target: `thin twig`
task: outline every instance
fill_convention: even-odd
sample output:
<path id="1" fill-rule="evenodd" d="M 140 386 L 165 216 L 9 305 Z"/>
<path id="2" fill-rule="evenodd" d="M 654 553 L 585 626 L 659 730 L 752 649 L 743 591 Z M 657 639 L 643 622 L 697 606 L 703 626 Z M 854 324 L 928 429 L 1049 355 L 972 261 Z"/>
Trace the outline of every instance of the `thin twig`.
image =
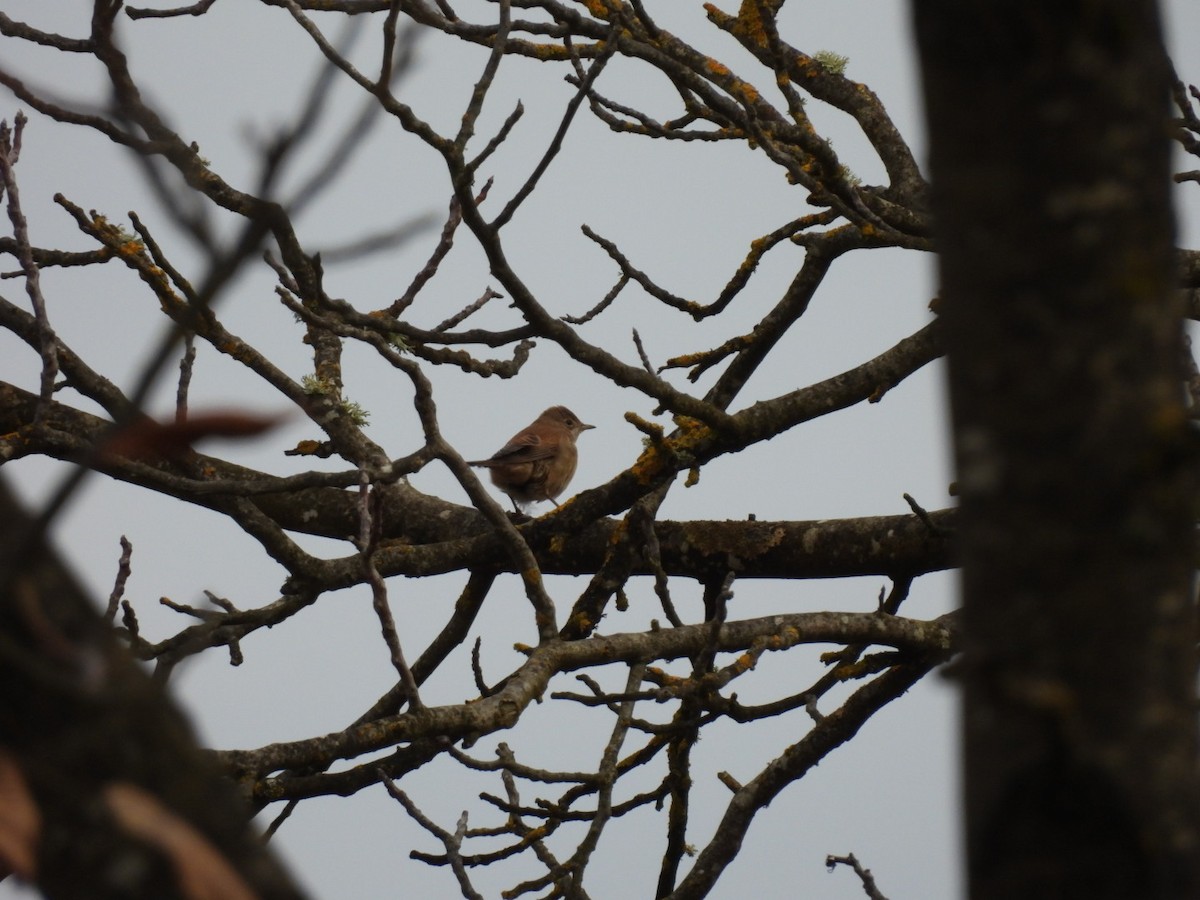
<path id="1" fill-rule="evenodd" d="M 373 607 L 379 620 L 383 637 L 388 648 L 391 661 L 405 690 L 410 710 L 419 710 L 424 708 L 413 673 L 406 662 L 388 600 L 387 587 L 373 560 L 382 533 L 380 495 L 372 489 L 368 473 L 364 469 L 360 486 L 360 540 L 362 564 L 372 591 Z"/>
<path id="2" fill-rule="evenodd" d="M 389 794 L 403 806 L 411 818 L 428 832 L 440 840 L 446 852 L 446 861 L 458 881 L 463 896 L 469 900 L 483 900 L 483 896 L 474 889 L 467 873 L 462 854 L 462 844 L 467 832 L 468 813 L 464 811 L 461 815 L 452 834 L 439 826 L 423 813 L 420 809 L 393 780 L 381 771 L 380 778 Z"/>
<path id="3" fill-rule="evenodd" d="M 45 300 L 41 290 L 39 268 L 34 259 L 28 231 L 28 223 L 21 209 L 20 198 L 14 168 L 20 153 L 23 131 L 27 120 L 23 113 L 17 112 L 11 131 L 7 121 L 0 122 L 0 179 L 7 194 L 7 208 L 16 243 L 17 258 L 25 277 L 26 291 L 30 299 L 39 332 L 39 352 L 42 362 L 39 397 L 41 401 L 35 415 L 33 424 L 37 426 L 43 422 L 53 393 L 59 370 L 57 351 L 58 339 L 49 322 Z"/>
<path id="4" fill-rule="evenodd" d="M 638 330 L 636 328 L 632 330 L 632 337 L 640 359 L 645 369 L 651 374 L 655 374 L 654 368 L 648 357 Z"/>
<path id="5" fill-rule="evenodd" d="M 195 341 L 195 335 L 190 332 L 184 334 L 184 351 L 179 364 L 180 373 L 176 393 L 175 422 L 180 423 L 186 421 L 188 412 L 188 394 L 194 367 L 196 354 Z"/>
<path id="6" fill-rule="evenodd" d="M 489 226 L 497 231 L 503 227 L 533 190 L 560 150 L 574 117 L 593 84 L 615 52 L 619 42 L 615 39 L 620 30 L 619 23 L 614 22 L 602 51 L 589 68 L 575 95 L 569 103 L 557 130 L 545 152 L 525 182 Z M 502 29 L 507 31 L 507 0 L 502 0 Z M 496 39 L 499 46 L 503 36 L 498 34 Z"/>
<path id="7" fill-rule="evenodd" d="M 122 534 L 120 541 L 122 552 L 118 562 L 118 572 L 111 592 L 108 601 L 104 617 L 106 622 L 110 623 L 114 622 L 117 610 L 123 597 L 126 584 L 131 572 L 131 557 L 133 548 L 131 542 Z"/>
<path id="8" fill-rule="evenodd" d="M 585 324 L 609 307 L 616 299 L 629 282 L 629 276 L 623 273 L 616 283 L 594 307 L 581 316 L 564 316 L 563 321 L 573 325 Z M 654 370 L 650 370 L 652 375 Z"/>
<path id="9" fill-rule="evenodd" d="M 826 859 L 826 867 L 831 873 L 839 864 L 851 867 L 861 881 L 864 891 L 871 900 L 887 900 L 886 896 L 878 890 L 873 876 L 869 869 L 862 866 L 853 853 L 844 856 L 828 855 Z"/>
<path id="10" fill-rule="evenodd" d="M 492 299 L 500 298 L 504 296 L 489 287 L 485 289 L 482 295 L 462 310 L 435 326 L 433 332 L 444 332 L 456 326 L 479 310 Z"/>

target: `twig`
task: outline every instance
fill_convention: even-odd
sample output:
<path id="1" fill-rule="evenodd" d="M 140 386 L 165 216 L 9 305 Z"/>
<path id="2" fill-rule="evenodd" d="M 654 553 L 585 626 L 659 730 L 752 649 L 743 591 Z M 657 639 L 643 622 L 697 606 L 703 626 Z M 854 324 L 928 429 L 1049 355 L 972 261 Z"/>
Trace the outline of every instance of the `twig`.
<path id="1" fill-rule="evenodd" d="M 640 335 L 636 328 L 632 330 L 632 337 L 640 359 L 645 369 L 651 374 L 656 374 L 643 345 Z"/>
<path id="2" fill-rule="evenodd" d="M 620 29 L 620 23 L 615 21 L 604 43 L 604 48 L 589 68 L 586 76 L 581 82 L 575 95 L 568 104 L 560 124 L 544 154 L 521 188 L 517 191 L 497 217 L 490 223 L 490 227 L 497 231 L 503 227 L 533 190 L 561 148 L 567 132 L 579 108 L 591 87 L 620 44 L 616 39 Z M 507 0 L 501 0 L 501 31 L 507 33 Z M 501 45 L 504 35 L 499 33 L 496 38 L 496 47 Z"/>
<path id="3" fill-rule="evenodd" d="M 116 613 L 120 605 L 128 578 L 131 572 L 131 557 L 133 548 L 131 542 L 123 534 L 120 539 L 122 552 L 118 562 L 118 572 L 108 600 L 106 611 L 104 617 L 106 622 L 111 623 L 115 621 Z"/>
<path id="4" fill-rule="evenodd" d="M 479 298 L 457 313 L 435 326 L 433 331 L 442 332 L 454 327 L 481 309 L 490 300 L 503 297 L 503 295 L 488 287 Z"/>
<path id="5" fill-rule="evenodd" d="M 405 659 L 389 604 L 386 585 L 373 560 L 382 533 L 380 495 L 372 489 L 368 473 L 364 469 L 360 485 L 360 542 L 362 563 L 372 591 L 373 606 L 380 623 L 382 635 L 388 648 L 391 661 L 405 690 L 410 710 L 419 710 L 424 708 L 415 679 Z"/>
<path id="6" fill-rule="evenodd" d="M 163 18 L 183 16 L 200 16 L 207 12 L 217 0 L 198 0 L 194 3 L 186 6 L 164 9 L 159 9 L 135 7 L 126 7 L 126 14 L 130 19 L 155 18 Z"/>
<path id="7" fill-rule="evenodd" d="M 598 315 L 610 306 L 628 283 L 630 279 L 627 275 L 622 274 L 618 281 L 594 307 L 581 316 L 563 316 L 563 321 L 573 325 L 585 324 Z M 652 375 L 654 370 L 650 370 Z"/>
<path id="8" fill-rule="evenodd" d="M 862 883 L 864 891 L 871 900 L 887 900 L 886 896 L 878 890 L 873 875 L 869 870 L 862 866 L 853 853 L 844 856 L 828 855 L 826 859 L 826 867 L 831 872 L 839 865 L 850 866 L 860 879 Z"/>
<path id="9" fill-rule="evenodd" d="M 475 891 L 468 876 L 462 854 L 462 844 L 467 831 L 468 813 L 464 811 L 457 822 L 455 831 L 451 833 L 441 828 L 424 814 L 399 786 L 381 770 L 380 779 L 390 795 L 403 806 L 411 818 L 427 831 L 441 841 L 446 853 L 446 860 L 457 879 L 463 896 L 471 900 L 483 900 L 482 895 Z"/>
<path id="10" fill-rule="evenodd" d="M 598 785 L 596 813 L 589 824 L 587 832 L 566 866 L 570 873 L 570 888 L 567 896 L 581 896 L 583 874 L 604 828 L 612 816 L 612 792 L 618 777 L 618 755 L 627 735 L 635 703 L 634 699 L 627 699 L 621 703 L 609 740 L 603 752 L 597 772 Z M 640 686 L 646 666 L 639 663 L 630 666 L 625 691 L 627 695 L 634 695 Z"/>
<path id="11" fill-rule="evenodd" d="M 929 530 L 932 535 L 941 538 L 947 535 L 946 530 L 937 525 L 932 519 L 929 514 L 910 494 L 904 493 L 902 496 L 913 512 Z"/>
<path id="12" fill-rule="evenodd" d="M 176 395 L 175 421 L 180 424 L 187 419 L 188 409 L 188 393 L 193 372 L 196 354 L 195 343 L 195 335 L 188 331 L 184 336 L 184 351 L 181 357 L 179 366 L 180 372 Z"/>
<path id="13" fill-rule="evenodd" d="M 7 121 L 0 121 L 0 179 L 7 194 L 7 208 L 16 241 L 17 258 L 25 277 L 26 291 L 30 299 L 40 335 L 39 352 L 42 362 L 40 382 L 40 404 L 35 414 L 34 425 L 40 425 L 44 420 L 49 402 L 53 394 L 59 369 L 57 350 L 58 338 L 50 324 L 40 283 L 40 270 L 34 259 L 28 231 L 28 223 L 22 211 L 14 167 L 19 157 L 24 127 L 27 121 L 23 113 L 17 112 L 11 131 Z"/>

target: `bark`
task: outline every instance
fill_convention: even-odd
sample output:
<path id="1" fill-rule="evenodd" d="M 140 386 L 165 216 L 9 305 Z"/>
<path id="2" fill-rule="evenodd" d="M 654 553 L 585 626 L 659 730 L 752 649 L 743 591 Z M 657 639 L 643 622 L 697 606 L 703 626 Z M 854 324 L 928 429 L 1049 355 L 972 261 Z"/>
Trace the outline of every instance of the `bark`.
<path id="1" fill-rule="evenodd" d="M 248 809 L 196 743 L 191 728 L 158 687 L 134 663 L 55 553 L 31 536 L 35 524 L 0 481 L 0 743 L 0 773 L 6 820 L 0 824 L 0 876 L 14 871 L 50 898 L 165 897 L 295 898 L 303 896 L 250 829 Z"/>
<path id="2" fill-rule="evenodd" d="M 1194 625 L 1190 556 L 1194 464 L 1182 402 L 1181 317 L 1171 290 L 1175 258 L 1169 195 L 1168 99 L 1170 80 L 1155 3 L 1139 0 L 1062 3 L 918 0 L 914 5 L 930 137 L 933 211 L 940 263 L 961 509 L 965 645 L 965 783 L 971 898 L 1200 897 L 1200 828 L 1197 824 Z"/>

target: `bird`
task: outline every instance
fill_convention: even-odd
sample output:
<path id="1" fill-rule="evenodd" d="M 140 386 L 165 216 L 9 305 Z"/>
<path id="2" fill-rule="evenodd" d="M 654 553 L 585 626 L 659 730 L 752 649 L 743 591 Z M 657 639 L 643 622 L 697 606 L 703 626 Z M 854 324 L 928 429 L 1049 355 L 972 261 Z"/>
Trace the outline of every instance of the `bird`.
<path id="1" fill-rule="evenodd" d="M 501 448 L 488 459 L 468 461 L 468 465 L 490 469 L 491 482 L 509 497 L 518 513 L 522 512 L 520 505 L 548 499 L 558 507 L 556 498 L 564 491 L 576 471 L 578 456 L 576 440 L 582 432 L 596 427 L 582 421 L 566 406 L 554 406 L 545 410 L 529 425 L 517 433 Z"/>

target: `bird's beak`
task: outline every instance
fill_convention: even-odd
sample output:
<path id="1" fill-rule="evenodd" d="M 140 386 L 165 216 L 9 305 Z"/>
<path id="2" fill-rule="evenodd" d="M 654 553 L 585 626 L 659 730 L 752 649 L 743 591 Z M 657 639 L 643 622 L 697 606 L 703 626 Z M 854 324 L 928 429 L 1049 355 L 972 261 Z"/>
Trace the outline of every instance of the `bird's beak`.
<path id="1" fill-rule="evenodd" d="M 579 427 L 581 431 L 586 430 L 593 429 L 597 426 L 581 423 Z"/>

